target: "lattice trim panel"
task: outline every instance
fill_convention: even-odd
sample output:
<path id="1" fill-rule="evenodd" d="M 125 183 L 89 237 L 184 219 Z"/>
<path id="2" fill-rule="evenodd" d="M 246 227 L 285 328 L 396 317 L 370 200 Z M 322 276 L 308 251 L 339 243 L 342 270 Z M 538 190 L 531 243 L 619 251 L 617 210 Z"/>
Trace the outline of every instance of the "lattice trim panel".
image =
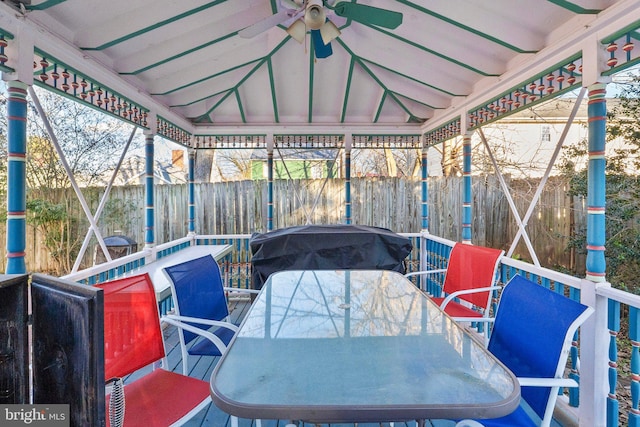
<path id="1" fill-rule="evenodd" d="M 552 98 L 560 94 L 579 87 L 581 82 L 582 64 L 581 55 L 576 55 L 565 62 L 541 73 L 529 80 L 469 112 L 469 129 L 474 129 L 480 126 Z"/>
<path id="2" fill-rule="evenodd" d="M 344 135 L 274 135 L 274 146 L 280 148 L 308 148 L 312 149 L 323 148 L 339 148 L 343 147 Z"/>
<path id="3" fill-rule="evenodd" d="M 193 144 L 192 148 L 231 149 L 248 149 L 261 148 L 266 149 L 266 135 L 197 135 L 193 137 Z"/>
<path id="4" fill-rule="evenodd" d="M 442 142 L 460 135 L 461 133 L 461 120 L 459 116 L 438 128 L 428 132 L 424 134 L 425 138 L 425 146 L 427 147 L 438 144 Z"/>
<path id="5" fill-rule="evenodd" d="M 157 134 L 162 136 L 165 138 L 184 145 L 188 146 L 191 140 L 191 133 L 190 133 L 159 116 L 158 115 L 157 122 Z"/>
<path id="6" fill-rule="evenodd" d="M 353 148 L 382 149 L 422 149 L 422 136 L 417 134 L 415 135 L 353 135 Z"/>
<path id="7" fill-rule="evenodd" d="M 9 59 L 6 52 L 6 49 L 10 41 L 14 39 L 13 35 L 1 29 L 0 30 L 0 71 L 7 72 L 13 72 L 14 69 L 6 65 Z"/>
<path id="8" fill-rule="evenodd" d="M 42 52 L 36 51 L 34 55 L 34 82 L 40 86 L 51 88 L 56 92 L 99 110 L 140 126 L 146 128 L 149 110 L 114 91 L 113 91 Z"/>
<path id="9" fill-rule="evenodd" d="M 627 28 L 622 31 L 602 40 L 603 45 L 605 45 L 608 53 L 608 57 L 606 63 L 608 70 L 602 73 L 605 75 L 613 74 L 636 64 L 640 63 L 640 49 L 635 48 L 635 41 L 640 40 L 640 24 L 636 23 L 633 27 Z"/>

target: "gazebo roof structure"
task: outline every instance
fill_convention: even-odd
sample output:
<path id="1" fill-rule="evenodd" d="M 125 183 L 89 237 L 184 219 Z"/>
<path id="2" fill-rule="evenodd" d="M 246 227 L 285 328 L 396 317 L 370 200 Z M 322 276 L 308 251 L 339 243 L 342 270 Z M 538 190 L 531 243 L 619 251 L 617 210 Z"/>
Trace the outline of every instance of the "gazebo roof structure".
<path id="1" fill-rule="evenodd" d="M 402 13 L 402 23 L 393 29 L 337 15 L 335 1 L 325 1 L 326 17 L 340 29 L 341 35 L 331 41 L 332 56 L 316 59 L 310 34 L 301 44 L 284 31 L 300 14 L 251 37 L 243 37 L 243 29 L 292 7 L 293 0 L 149 0 L 104 2 L 80 0 L 17 0 L 0 3 L 0 31 L 3 35 L 2 68 L 6 75 L 47 87 L 132 122 L 169 139 L 193 148 L 225 146 L 229 135 L 255 135 L 250 144 L 263 147 L 263 135 L 422 135 L 428 144 L 438 142 L 557 95 L 592 83 L 638 61 L 640 49 L 633 45 L 640 34 L 640 2 L 636 0 L 574 0 L 466 2 L 445 0 L 419 1 L 360 0 L 354 3 Z M 33 48 L 33 64 L 20 53 Z"/>

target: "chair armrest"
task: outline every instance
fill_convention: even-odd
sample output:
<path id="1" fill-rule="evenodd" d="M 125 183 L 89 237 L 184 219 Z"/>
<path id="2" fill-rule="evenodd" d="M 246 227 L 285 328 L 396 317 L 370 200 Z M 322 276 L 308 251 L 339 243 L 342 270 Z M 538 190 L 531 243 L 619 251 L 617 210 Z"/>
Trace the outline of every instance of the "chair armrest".
<path id="1" fill-rule="evenodd" d="M 193 333 L 202 337 L 210 340 L 219 350 L 222 355 L 226 351 L 227 347 L 221 339 L 215 335 L 210 332 L 191 325 L 185 323 L 178 319 L 174 316 L 170 317 L 166 316 L 161 317 L 161 321 Z M 183 319 L 189 319 L 188 317 Z"/>
<path id="2" fill-rule="evenodd" d="M 170 319 L 179 322 L 184 322 L 195 323 L 209 326 L 213 326 L 222 327 L 230 329 L 235 332 L 239 330 L 238 326 L 226 321 L 221 321 L 199 318 L 180 316 L 169 314 L 161 317 L 161 321 L 163 320 Z M 196 329 L 201 330 L 197 326 Z"/>
<path id="3" fill-rule="evenodd" d="M 224 291 L 242 293 L 257 294 L 261 291 L 260 290 L 248 289 L 244 288 L 228 287 L 223 287 Z"/>
<path id="4" fill-rule="evenodd" d="M 573 379 L 567 378 L 546 378 L 524 377 L 518 377 L 517 379 L 520 385 L 520 386 L 535 387 L 579 387 L 579 383 Z"/>
<path id="5" fill-rule="evenodd" d="M 501 289 L 501 286 L 490 286 L 488 287 L 484 287 L 478 288 L 468 289 L 457 291 L 447 295 L 447 296 L 442 302 L 440 306 L 443 310 L 447 304 L 452 300 L 460 295 L 477 293 Z"/>
<path id="6" fill-rule="evenodd" d="M 425 275 L 437 273 L 442 273 L 448 271 L 445 269 L 437 269 L 435 270 L 429 270 L 413 272 L 405 274 L 404 276 L 407 277 L 415 276 L 420 275 Z"/>

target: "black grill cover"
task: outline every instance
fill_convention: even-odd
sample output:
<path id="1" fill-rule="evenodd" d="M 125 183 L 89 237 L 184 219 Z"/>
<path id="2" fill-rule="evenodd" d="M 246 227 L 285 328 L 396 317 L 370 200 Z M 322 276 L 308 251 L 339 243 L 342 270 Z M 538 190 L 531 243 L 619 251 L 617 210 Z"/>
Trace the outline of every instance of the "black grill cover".
<path id="1" fill-rule="evenodd" d="M 272 273 L 285 270 L 299 270 L 368 269 L 391 270 L 405 274 L 404 260 L 413 248 L 409 239 L 384 228 L 355 225 L 306 225 L 285 228 L 266 233 L 254 233 L 250 240 L 252 255 L 252 286 L 256 289 L 260 289 Z"/>

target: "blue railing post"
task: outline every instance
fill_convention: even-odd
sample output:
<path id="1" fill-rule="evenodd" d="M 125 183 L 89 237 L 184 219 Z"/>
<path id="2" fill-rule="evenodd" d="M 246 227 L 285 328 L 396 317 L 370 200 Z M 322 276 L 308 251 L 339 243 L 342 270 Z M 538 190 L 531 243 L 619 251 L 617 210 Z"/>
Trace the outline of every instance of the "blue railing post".
<path id="1" fill-rule="evenodd" d="M 350 134 L 345 135 L 345 224 L 352 224 L 351 187 L 351 160 L 352 138 Z"/>
<path id="2" fill-rule="evenodd" d="M 145 247 L 153 247 L 155 243 L 154 228 L 154 132 L 145 131 L 145 194 L 146 198 L 145 211 Z"/>
<path id="3" fill-rule="evenodd" d="M 471 243 L 472 235 L 471 227 L 472 209 L 472 193 L 471 170 L 471 153 L 472 149 L 471 142 L 471 132 L 466 132 L 463 137 L 463 193 L 462 232 L 462 242 L 467 243 Z"/>
<path id="4" fill-rule="evenodd" d="M 195 235 L 195 149 L 190 149 L 188 156 L 188 195 L 189 199 L 188 204 L 188 231 L 189 235 Z"/>
<path id="5" fill-rule="evenodd" d="M 428 196 L 428 156 L 427 158 L 428 148 L 425 142 L 425 137 L 422 138 L 423 144 L 421 155 L 421 188 L 422 210 L 422 231 L 428 231 L 429 225 Z"/>
<path id="6" fill-rule="evenodd" d="M 27 113 L 27 85 L 18 81 L 8 81 L 7 118 L 8 157 L 7 172 L 7 261 L 6 274 L 26 274 L 25 252 L 26 246 L 26 151 L 27 139 L 26 135 Z"/>

